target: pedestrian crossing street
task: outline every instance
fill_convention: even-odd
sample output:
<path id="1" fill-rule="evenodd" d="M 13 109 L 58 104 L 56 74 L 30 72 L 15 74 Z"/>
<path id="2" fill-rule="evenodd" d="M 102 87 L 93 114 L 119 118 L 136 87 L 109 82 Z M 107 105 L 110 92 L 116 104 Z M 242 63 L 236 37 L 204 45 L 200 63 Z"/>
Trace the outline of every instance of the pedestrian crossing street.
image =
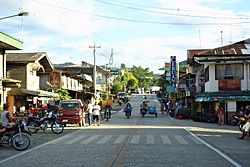
<path id="1" fill-rule="evenodd" d="M 54 144 L 63 144 L 68 145 L 76 143 L 79 144 L 103 144 L 107 143 L 112 144 L 121 144 L 126 142 L 128 144 L 145 144 L 152 145 L 156 144 L 167 145 L 178 145 L 199 144 L 203 144 L 199 139 L 191 135 L 139 135 L 87 135 L 82 135 L 76 136 L 72 135 L 64 136 L 63 138 L 59 138 L 50 144 L 56 145 Z"/>

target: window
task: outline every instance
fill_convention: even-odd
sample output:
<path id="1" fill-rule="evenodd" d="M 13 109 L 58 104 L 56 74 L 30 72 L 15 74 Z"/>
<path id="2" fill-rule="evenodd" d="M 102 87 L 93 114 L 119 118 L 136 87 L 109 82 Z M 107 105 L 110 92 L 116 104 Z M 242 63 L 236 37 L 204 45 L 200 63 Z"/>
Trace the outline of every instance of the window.
<path id="1" fill-rule="evenodd" d="M 205 82 L 209 81 L 209 66 L 207 66 L 205 70 L 205 75 L 204 73 L 205 78 Z"/>
<path id="2" fill-rule="evenodd" d="M 244 79 L 244 67 L 243 63 L 238 63 L 236 64 L 221 64 L 215 65 L 215 78 L 216 80 L 231 79 Z"/>

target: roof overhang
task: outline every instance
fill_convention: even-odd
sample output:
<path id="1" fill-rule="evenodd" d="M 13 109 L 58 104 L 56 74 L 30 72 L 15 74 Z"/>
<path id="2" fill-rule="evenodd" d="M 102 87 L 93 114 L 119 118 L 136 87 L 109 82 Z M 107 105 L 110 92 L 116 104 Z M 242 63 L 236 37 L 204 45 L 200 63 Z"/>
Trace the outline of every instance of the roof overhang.
<path id="1" fill-rule="evenodd" d="M 194 60 L 199 63 L 214 63 L 229 62 L 237 62 L 250 61 L 250 56 L 236 56 L 234 57 L 194 57 Z"/>
<path id="2" fill-rule="evenodd" d="M 8 35 L 1 32 L 0 33 L 0 51 L 1 49 L 6 50 L 21 50 L 22 48 L 23 42 L 20 41 Z"/>
<path id="3" fill-rule="evenodd" d="M 250 100 L 250 91 L 222 91 L 220 92 L 207 92 L 201 93 L 195 96 L 195 101 L 198 102 L 204 102 L 221 101 L 243 101 Z"/>
<path id="4" fill-rule="evenodd" d="M 21 81 L 19 80 L 17 80 L 9 78 L 3 78 L 1 79 L 0 80 L 1 80 L 4 87 L 13 88 L 19 88 L 21 85 Z"/>
<path id="5" fill-rule="evenodd" d="M 57 93 L 50 92 L 42 90 L 30 90 L 19 88 L 13 88 L 15 89 L 11 89 L 8 93 L 8 95 L 25 95 L 23 96 L 28 95 L 34 96 L 45 97 L 55 97 L 55 98 L 59 97 L 59 94 Z"/>

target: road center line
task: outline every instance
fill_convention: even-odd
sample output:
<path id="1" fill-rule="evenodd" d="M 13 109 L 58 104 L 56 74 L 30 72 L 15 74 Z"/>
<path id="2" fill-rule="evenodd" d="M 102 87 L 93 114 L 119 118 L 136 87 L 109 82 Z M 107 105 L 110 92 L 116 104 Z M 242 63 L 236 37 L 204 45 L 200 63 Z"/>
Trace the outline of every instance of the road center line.
<path id="1" fill-rule="evenodd" d="M 208 147 L 212 150 L 214 151 L 229 162 L 236 167 L 243 167 L 235 161 L 225 154 L 221 152 L 221 151 L 207 143 L 207 142 L 198 137 L 193 133 L 186 128 L 183 128 L 195 138 Z"/>

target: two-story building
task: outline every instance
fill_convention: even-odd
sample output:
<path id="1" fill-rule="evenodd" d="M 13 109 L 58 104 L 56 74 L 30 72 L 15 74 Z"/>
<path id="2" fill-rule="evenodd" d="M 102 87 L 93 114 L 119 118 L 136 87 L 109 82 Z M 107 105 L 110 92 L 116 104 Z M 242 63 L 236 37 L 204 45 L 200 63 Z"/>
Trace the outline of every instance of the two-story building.
<path id="1" fill-rule="evenodd" d="M 16 88 L 21 86 L 21 82 L 20 80 L 16 80 L 7 76 L 6 73 L 6 51 L 11 50 L 20 50 L 22 47 L 22 42 L 8 35 L 1 32 L 0 33 L 0 73 L 0 105 L 3 105 L 7 100 L 7 91 L 12 88 Z"/>
<path id="2" fill-rule="evenodd" d="M 82 64 L 64 63 L 66 64 L 54 64 L 55 69 L 59 71 L 63 71 L 65 73 L 76 75 L 82 75 L 82 77 L 84 77 L 85 82 L 88 82 L 87 85 L 83 86 L 84 92 L 88 93 L 86 94 L 92 94 L 92 96 L 94 91 L 93 80 L 93 74 L 94 66 L 91 64 L 86 62 L 82 62 Z M 107 90 L 107 78 L 108 77 L 107 72 L 106 70 L 101 68 L 98 66 L 96 66 L 96 90 L 99 96 L 100 95 Z"/>
<path id="3" fill-rule="evenodd" d="M 196 90 L 198 93 L 195 98 L 194 101 L 198 103 L 199 105 L 198 109 L 205 112 L 209 110 L 215 111 L 218 105 L 222 105 L 225 110 L 225 120 L 227 124 L 232 115 L 236 114 L 236 113 L 242 105 L 245 109 L 249 106 L 250 108 L 250 43 L 250 39 L 246 39 L 232 44 L 205 51 L 199 52 L 194 54 L 193 60 L 196 64 L 196 68 L 198 72 L 196 74 Z M 200 82 L 204 83 L 199 86 Z"/>
<path id="4" fill-rule="evenodd" d="M 57 98 L 59 97 L 57 93 L 47 91 L 49 86 L 49 78 L 50 74 L 54 69 L 52 64 L 48 57 L 48 55 L 44 52 L 36 52 L 34 53 L 10 53 L 6 54 L 6 64 L 7 77 L 13 78 L 21 81 L 21 86 L 18 88 L 13 88 L 8 91 L 8 102 L 12 104 L 11 107 L 17 106 L 21 106 L 19 107 L 25 106 L 27 110 L 29 104 L 33 104 L 37 102 L 37 99 L 46 101 L 50 98 Z M 14 110 L 13 108 L 10 108 L 10 112 Z"/>

